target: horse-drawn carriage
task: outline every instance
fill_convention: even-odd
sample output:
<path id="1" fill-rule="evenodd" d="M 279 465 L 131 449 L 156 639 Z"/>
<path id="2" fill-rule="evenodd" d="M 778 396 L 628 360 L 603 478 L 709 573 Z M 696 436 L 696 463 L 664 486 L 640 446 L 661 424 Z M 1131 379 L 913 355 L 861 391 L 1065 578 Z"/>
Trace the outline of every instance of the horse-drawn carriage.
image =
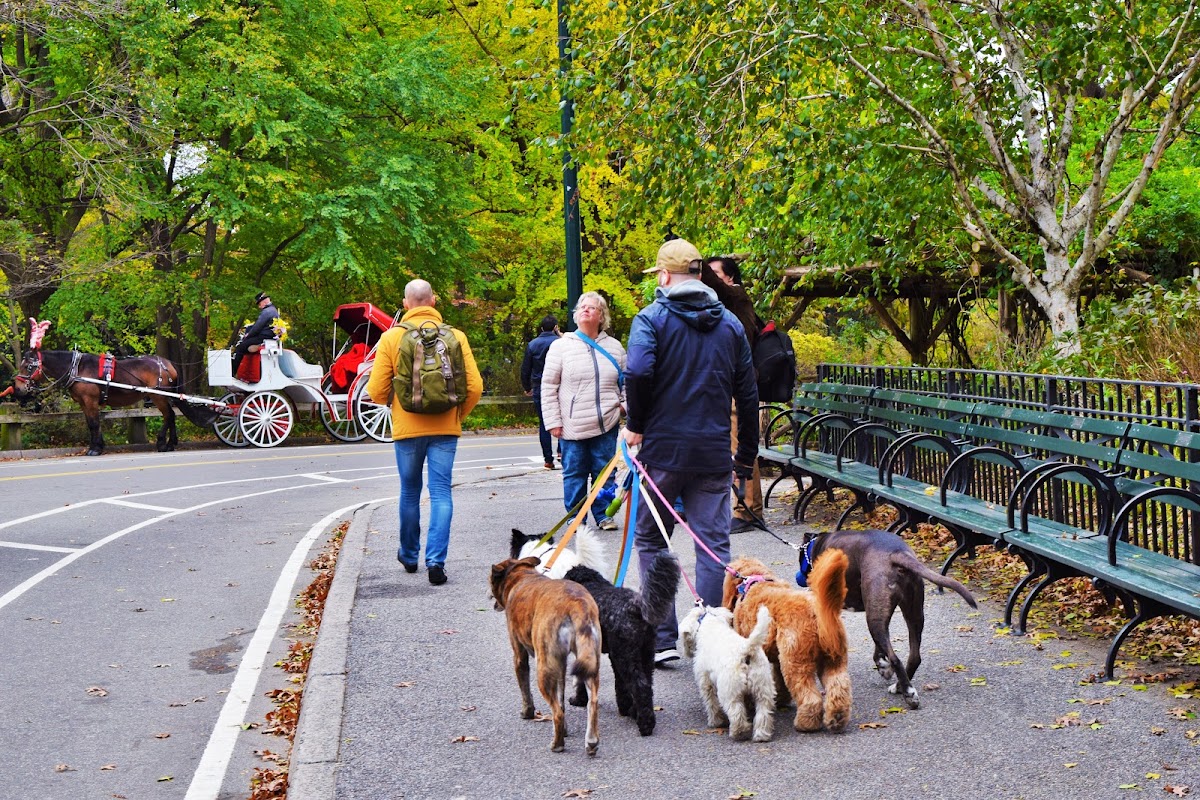
<path id="1" fill-rule="evenodd" d="M 351 443 L 370 436 L 379 441 L 391 441 L 390 408 L 373 403 L 365 390 L 379 337 L 394 324 L 396 320 L 368 303 L 339 305 L 334 314 L 333 350 L 335 358 L 328 371 L 304 361 L 295 351 L 283 348 L 278 340 L 268 339 L 258 352 L 247 354 L 237 376 L 232 373 L 230 350 L 208 350 L 208 382 L 212 387 L 227 389 L 213 429 L 220 440 L 234 447 L 246 446 L 271 447 L 286 439 L 293 426 L 297 408 L 312 408 L 326 429 L 334 438 Z M 346 335 L 341 347 L 338 343 L 339 330 Z"/>
<path id="2" fill-rule="evenodd" d="M 390 408 L 372 402 L 366 390 L 376 346 L 382 334 L 398 321 L 367 302 L 338 306 L 334 315 L 332 351 L 336 357 L 327 372 L 320 364 L 310 364 L 275 338 L 265 341 L 259 350 L 244 357 L 237 375 L 233 374 L 231 350 L 209 350 L 207 354 L 208 384 L 226 392 L 218 399 L 175 392 L 176 370 L 169 361 L 155 356 L 121 359 L 72 351 L 42 351 L 39 343 L 50 323 L 31 320 L 30 350 L 26 353 L 14 382 L 19 397 L 29 394 L 42 379 L 67 389 L 83 410 L 89 426 L 90 455 L 99 454 L 104 446 L 99 427 L 99 407 L 105 405 L 129 405 L 141 400 L 157 404 L 164 418 L 164 427 L 158 441 L 160 451 L 175 448 L 174 406 L 199 425 L 211 425 L 219 439 L 230 446 L 273 447 L 288 438 L 300 409 L 318 414 L 325 429 L 338 440 L 351 442 L 370 437 L 384 443 L 391 440 Z M 339 347 L 339 331 L 345 336 Z"/>

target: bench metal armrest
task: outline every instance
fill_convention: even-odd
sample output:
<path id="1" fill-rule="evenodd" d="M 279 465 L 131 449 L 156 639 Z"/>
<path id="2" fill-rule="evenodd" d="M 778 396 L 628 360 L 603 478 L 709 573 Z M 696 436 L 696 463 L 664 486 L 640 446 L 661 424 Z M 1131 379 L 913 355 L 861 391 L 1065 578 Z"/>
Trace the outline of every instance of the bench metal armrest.
<path id="1" fill-rule="evenodd" d="M 1051 461 L 1038 465 L 1022 476 L 1010 497 L 1007 509 L 1007 521 L 1010 527 L 1015 527 L 1014 522 L 1016 507 L 1019 497 L 1020 509 L 1020 528 L 1022 532 L 1028 532 L 1029 510 L 1036 496 L 1037 489 L 1042 485 L 1060 476 L 1075 473 L 1093 486 L 1101 498 L 1099 536 L 1107 536 L 1112 525 L 1114 499 L 1117 494 L 1114 481 L 1102 472 L 1091 466 L 1059 461 Z"/>
<path id="2" fill-rule="evenodd" d="M 875 422 L 863 422 L 850 429 L 847 435 L 836 450 L 836 468 L 841 472 L 846 448 L 862 434 L 878 431 L 881 436 L 894 440 L 899 434 L 893 429 L 881 423 Z"/>
<path id="3" fill-rule="evenodd" d="M 964 492 L 969 478 L 965 477 L 956 481 L 954 476 L 959 473 L 962 464 L 985 455 L 994 457 L 1008 462 L 1016 470 L 1024 474 L 1026 468 L 1019 457 L 1000 447 L 988 445 L 984 446 L 969 448 L 961 452 L 948 466 L 939 487 L 940 501 L 942 506 L 947 506 L 947 490 L 952 490 L 958 492 Z M 1013 524 L 1010 519 L 1009 526 Z"/>
<path id="4" fill-rule="evenodd" d="M 1116 552 L 1118 542 L 1127 539 L 1127 530 L 1129 518 L 1136 509 L 1151 500 L 1167 502 L 1193 512 L 1200 512 L 1200 495 L 1188 490 L 1177 487 L 1169 487 L 1159 486 L 1142 492 L 1130 498 L 1118 511 L 1108 535 L 1108 560 L 1110 565 L 1116 566 Z"/>
<path id="5" fill-rule="evenodd" d="M 881 458 L 879 469 L 879 482 L 889 487 L 893 486 L 894 466 L 895 460 L 903 453 L 923 442 L 929 442 L 935 445 L 949 456 L 952 462 L 959 454 L 961 449 L 944 435 L 924 432 L 906 434 L 899 437 L 890 445 Z"/>
<path id="6" fill-rule="evenodd" d="M 814 416 L 802 423 L 796 434 L 794 444 L 794 455 L 800 457 L 807 458 L 807 440 L 812 431 L 828 422 L 837 421 L 843 424 L 849 430 L 857 426 L 860 422 L 845 415 L 835 412 L 826 412 Z"/>

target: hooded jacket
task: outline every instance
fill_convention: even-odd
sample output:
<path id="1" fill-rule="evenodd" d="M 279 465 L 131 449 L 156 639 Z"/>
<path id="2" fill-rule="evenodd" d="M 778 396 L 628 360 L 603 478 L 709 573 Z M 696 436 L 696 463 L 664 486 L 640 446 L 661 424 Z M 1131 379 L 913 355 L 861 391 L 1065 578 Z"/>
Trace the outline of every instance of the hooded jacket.
<path id="1" fill-rule="evenodd" d="M 562 439 L 578 441 L 595 437 L 611 430 L 619 424 L 622 395 L 618 385 L 618 371 L 611 362 L 572 332 L 565 334 L 549 346 L 541 384 L 541 396 L 543 424 L 547 431 L 562 426 Z M 601 331 L 594 340 L 614 357 L 624 370 L 627 355 L 618 340 Z"/>
<path id="2" fill-rule="evenodd" d="M 540 395 L 540 387 L 548 350 L 551 344 L 559 339 L 559 334 L 555 331 L 543 331 L 527 345 L 521 368 L 521 383 L 524 390 Z"/>
<path id="3" fill-rule="evenodd" d="M 756 459 L 758 438 L 757 387 L 749 343 L 739 320 L 717 300 L 715 292 L 695 279 L 666 289 L 657 288 L 654 303 L 636 314 L 630 331 L 626 380 L 628 430 L 644 435 L 639 458 L 644 464 L 666 470 L 689 472 L 732 472 L 730 406 L 736 401 L 739 421 L 737 462 L 748 465 Z"/>
<path id="4" fill-rule="evenodd" d="M 377 345 L 371 372 L 366 389 L 372 400 L 380 404 L 390 404 L 393 440 L 436 435 L 461 435 L 461 423 L 480 400 L 483 390 L 482 379 L 465 334 L 457 329 L 452 329 L 462 349 L 467 382 L 467 395 L 464 404 L 438 414 L 413 413 L 403 410 L 398 399 L 393 397 L 392 380 L 396 372 L 396 361 L 400 340 L 406 330 L 397 324 L 382 335 Z M 427 320 L 439 325 L 444 323 L 441 314 L 432 306 L 419 306 L 406 311 L 401 321 L 420 325 Z"/>

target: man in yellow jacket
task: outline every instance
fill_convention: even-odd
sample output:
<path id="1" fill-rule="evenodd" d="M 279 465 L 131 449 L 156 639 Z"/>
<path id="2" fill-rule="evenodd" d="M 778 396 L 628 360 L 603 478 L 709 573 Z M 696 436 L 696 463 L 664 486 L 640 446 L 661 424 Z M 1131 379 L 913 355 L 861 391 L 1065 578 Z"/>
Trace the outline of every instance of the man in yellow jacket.
<path id="1" fill-rule="evenodd" d="M 451 486 L 453 465 L 462 421 L 480 400 L 483 390 L 482 379 L 465 334 L 456 329 L 452 330 L 462 350 L 467 381 L 466 399 L 461 405 L 437 414 L 416 413 L 403 410 L 392 389 L 400 340 L 406 329 L 398 325 L 381 335 L 366 391 L 379 404 L 390 404 L 393 439 L 401 487 L 399 506 L 400 541 L 397 557 L 408 573 L 417 572 L 420 550 L 420 501 L 423 467 L 428 463 L 428 484 L 431 509 L 425 548 L 425 561 L 431 585 L 442 585 L 447 579 L 445 568 L 453 509 Z M 402 322 L 418 325 L 430 321 L 438 325 L 443 324 L 442 316 L 434 307 L 436 297 L 430 284 L 425 280 L 417 279 L 406 284 Z"/>

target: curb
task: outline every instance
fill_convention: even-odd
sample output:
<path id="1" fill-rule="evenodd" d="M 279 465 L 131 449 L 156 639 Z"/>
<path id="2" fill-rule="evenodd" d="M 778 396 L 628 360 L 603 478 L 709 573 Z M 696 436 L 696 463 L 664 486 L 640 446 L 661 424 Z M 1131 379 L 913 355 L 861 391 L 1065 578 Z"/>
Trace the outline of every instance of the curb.
<path id="1" fill-rule="evenodd" d="M 373 504 L 356 509 L 342 546 L 330 591 L 326 601 L 301 703 L 301 711 L 290 759 L 287 797 L 291 800 L 332 800 L 335 795 L 347 675 L 347 660 L 351 614 L 364 557 L 366 534 L 370 518 L 377 505 Z"/>

